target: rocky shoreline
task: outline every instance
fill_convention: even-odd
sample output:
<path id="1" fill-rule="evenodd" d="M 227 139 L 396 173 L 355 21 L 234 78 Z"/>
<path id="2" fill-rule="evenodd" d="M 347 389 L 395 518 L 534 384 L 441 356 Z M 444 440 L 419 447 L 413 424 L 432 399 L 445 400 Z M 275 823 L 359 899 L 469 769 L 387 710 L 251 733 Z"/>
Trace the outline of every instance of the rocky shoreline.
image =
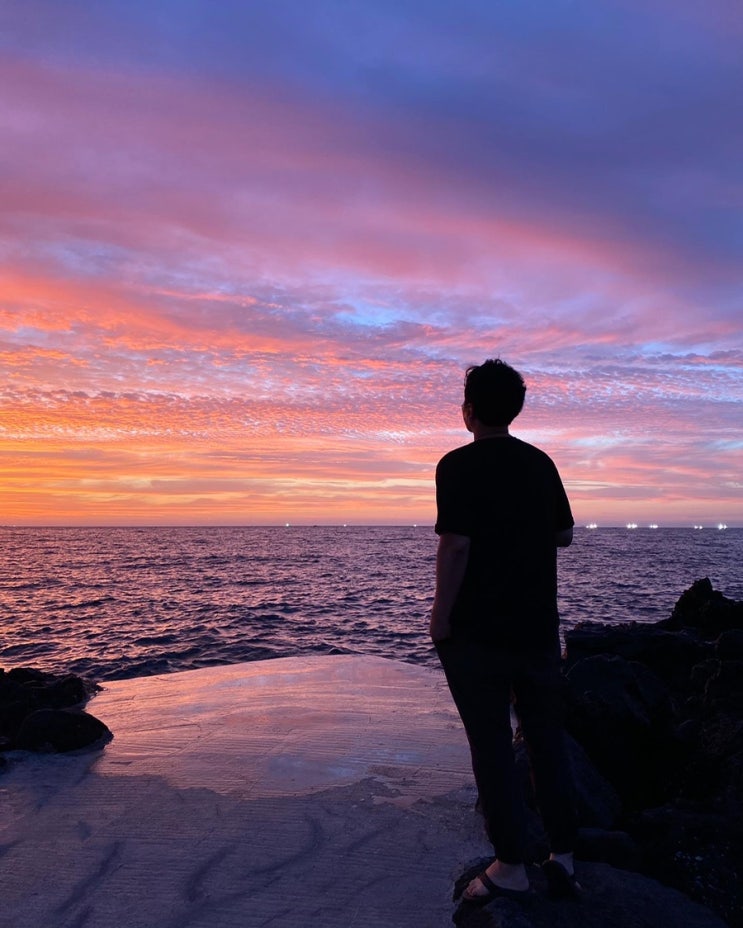
<path id="1" fill-rule="evenodd" d="M 576 852 L 581 859 L 604 862 L 653 877 L 715 911 L 732 926 L 743 926 L 743 602 L 729 600 L 702 578 L 682 594 L 669 618 L 653 624 L 631 622 L 617 627 L 585 622 L 567 633 L 565 659 L 568 700 L 568 723 L 580 795 L 581 840 Z"/>

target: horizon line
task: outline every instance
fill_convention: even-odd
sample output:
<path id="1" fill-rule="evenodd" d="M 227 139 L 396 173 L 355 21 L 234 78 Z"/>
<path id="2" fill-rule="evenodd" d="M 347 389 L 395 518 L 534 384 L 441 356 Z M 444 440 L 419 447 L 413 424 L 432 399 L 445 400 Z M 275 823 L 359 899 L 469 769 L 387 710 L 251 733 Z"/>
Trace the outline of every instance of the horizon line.
<path id="1" fill-rule="evenodd" d="M 36 523 L 26 522 L 0 523 L 0 529 L 120 529 L 235 528 L 412 528 L 434 529 L 434 522 L 333 522 L 292 521 L 288 522 L 258 522 L 152 523 L 113 523 Z M 588 523 L 575 523 L 574 528 L 592 531 L 604 529 L 620 529 L 630 531 L 672 529 L 686 529 L 696 531 L 707 529 L 716 531 L 742 529 L 743 524 L 714 521 L 706 522 L 645 522 L 641 523 L 609 522 L 602 523 L 593 521 Z"/>

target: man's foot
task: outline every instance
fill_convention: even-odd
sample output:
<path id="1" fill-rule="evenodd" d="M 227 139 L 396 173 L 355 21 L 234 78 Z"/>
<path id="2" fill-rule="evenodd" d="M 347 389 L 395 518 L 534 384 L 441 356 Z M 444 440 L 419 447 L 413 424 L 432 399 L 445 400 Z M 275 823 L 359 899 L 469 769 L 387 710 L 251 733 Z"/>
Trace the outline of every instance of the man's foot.
<path id="1" fill-rule="evenodd" d="M 550 854 L 549 860 L 555 861 L 561 865 L 570 876 L 574 876 L 574 855 L 572 852 L 560 853 L 553 853 Z"/>
<path id="2" fill-rule="evenodd" d="M 496 859 L 479 875 L 470 882 L 462 896 L 463 901 L 479 905 L 485 905 L 497 896 L 512 897 L 518 897 L 524 895 L 529 889 L 529 882 L 523 864 L 506 864 Z"/>
<path id="3" fill-rule="evenodd" d="M 555 899 L 578 898 L 582 889 L 576 878 L 572 864 L 572 854 L 569 860 L 562 859 L 569 855 L 555 855 L 542 864 L 542 870 L 546 878 L 548 894 Z"/>

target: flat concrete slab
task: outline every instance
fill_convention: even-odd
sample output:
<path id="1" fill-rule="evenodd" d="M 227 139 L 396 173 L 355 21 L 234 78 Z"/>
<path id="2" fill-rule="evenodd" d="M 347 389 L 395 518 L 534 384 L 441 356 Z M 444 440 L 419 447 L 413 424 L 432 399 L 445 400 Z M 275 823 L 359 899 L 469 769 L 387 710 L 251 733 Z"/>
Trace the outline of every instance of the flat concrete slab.
<path id="1" fill-rule="evenodd" d="M 173 928 L 247 926 L 349 928 L 432 928 L 451 924 L 453 881 L 470 859 L 489 853 L 479 818 L 472 812 L 475 796 L 466 741 L 441 672 L 369 656 L 326 656 L 280 659 L 108 683 L 87 707 L 115 733 L 103 751 L 74 755 L 14 754 L 11 769 L 0 778 L 1 928 Z"/>

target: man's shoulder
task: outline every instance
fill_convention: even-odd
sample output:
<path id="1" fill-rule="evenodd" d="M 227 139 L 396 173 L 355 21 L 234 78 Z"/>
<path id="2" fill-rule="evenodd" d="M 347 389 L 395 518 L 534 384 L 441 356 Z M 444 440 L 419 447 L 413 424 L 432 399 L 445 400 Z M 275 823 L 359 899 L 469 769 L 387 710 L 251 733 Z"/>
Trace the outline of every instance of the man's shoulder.
<path id="1" fill-rule="evenodd" d="M 471 452 L 474 446 L 475 442 L 470 442 L 451 449 L 442 456 L 441 460 L 463 456 Z"/>
<path id="2" fill-rule="evenodd" d="M 474 446 L 475 442 L 470 442 L 470 443 L 457 447 L 444 454 L 438 462 L 438 467 L 446 466 L 457 462 L 466 460 L 471 454 L 471 450 Z"/>
<path id="3" fill-rule="evenodd" d="M 538 447 L 514 436 L 511 436 L 514 450 L 519 454 L 525 457 L 530 457 L 536 460 L 548 461 L 552 464 L 552 459 L 545 451 Z"/>

